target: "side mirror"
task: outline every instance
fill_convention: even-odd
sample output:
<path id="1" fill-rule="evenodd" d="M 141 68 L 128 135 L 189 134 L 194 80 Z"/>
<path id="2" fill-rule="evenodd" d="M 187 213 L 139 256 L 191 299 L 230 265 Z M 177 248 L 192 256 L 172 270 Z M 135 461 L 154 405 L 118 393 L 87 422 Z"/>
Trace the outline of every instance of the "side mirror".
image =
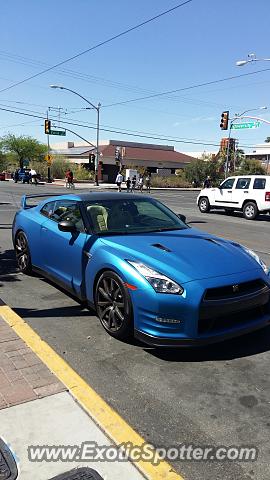
<path id="1" fill-rule="evenodd" d="M 60 231 L 67 232 L 75 232 L 77 231 L 76 227 L 73 222 L 71 222 L 67 220 L 64 220 L 58 223 L 58 228 Z"/>
<path id="2" fill-rule="evenodd" d="M 186 223 L 186 216 L 182 214 L 177 214 L 177 215 L 183 223 Z"/>

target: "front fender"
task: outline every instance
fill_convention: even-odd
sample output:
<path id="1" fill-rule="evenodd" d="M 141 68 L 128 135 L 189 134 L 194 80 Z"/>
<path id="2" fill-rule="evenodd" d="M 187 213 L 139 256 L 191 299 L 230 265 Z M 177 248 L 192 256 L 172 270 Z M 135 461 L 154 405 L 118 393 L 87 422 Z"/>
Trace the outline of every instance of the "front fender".
<path id="1" fill-rule="evenodd" d="M 137 293 L 139 291 L 147 290 L 152 291 L 152 288 L 145 278 L 142 277 L 125 259 L 119 258 L 119 256 L 108 250 L 106 251 L 96 250 L 89 259 L 85 271 L 86 298 L 90 303 L 94 303 L 94 293 L 96 281 L 103 271 L 107 270 L 111 270 L 118 274 L 123 281 L 123 282 L 135 285 Z"/>

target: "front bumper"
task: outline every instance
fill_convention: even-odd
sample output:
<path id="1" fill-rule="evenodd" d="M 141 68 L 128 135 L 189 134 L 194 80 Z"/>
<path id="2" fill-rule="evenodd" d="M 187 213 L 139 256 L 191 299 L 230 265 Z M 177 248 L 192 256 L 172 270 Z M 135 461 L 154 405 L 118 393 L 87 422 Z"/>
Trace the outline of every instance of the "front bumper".
<path id="1" fill-rule="evenodd" d="M 259 270 L 248 274 L 229 275 L 224 278 L 190 282 L 185 285 L 185 296 L 156 294 L 151 291 L 145 292 L 136 291 L 133 298 L 134 312 L 135 337 L 147 344 L 154 346 L 187 346 L 204 345 L 222 341 L 248 333 L 264 327 L 270 324 L 270 279 Z M 227 285 L 234 286 L 245 282 L 253 284 L 256 279 L 265 285 L 255 291 L 249 291 L 244 294 L 239 293 L 237 298 L 223 298 L 211 300 L 205 298 L 205 292 L 209 289 L 223 288 Z"/>
<path id="2" fill-rule="evenodd" d="M 135 338 L 148 345 L 155 347 L 190 347 L 203 346 L 212 344 L 217 343 L 241 336 L 255 331 L 261 329 L 270 325 L 270 317 L 263 322 L 258 325 L 250 326 L 240 330 L 235 330 L 225 333 L 213 336 L 206 337 L 188 338 L 169 338 L 153 336 L 137 330 L 134 331 Z"/>

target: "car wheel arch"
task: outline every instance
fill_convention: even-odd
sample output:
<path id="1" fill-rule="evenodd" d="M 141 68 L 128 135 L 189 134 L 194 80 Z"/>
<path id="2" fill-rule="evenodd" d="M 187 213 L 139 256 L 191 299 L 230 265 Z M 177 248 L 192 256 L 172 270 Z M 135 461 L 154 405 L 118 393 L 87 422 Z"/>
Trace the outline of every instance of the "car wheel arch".
<path id="1" fill-rule="evenodd" d="M 242 204 L 242 207 L 240 208 L 244 208 L 245 205 L 250 202 L 255 204 L 259 212 L 258 206 L 256 200 L 252 199 L 245 199 Z"/>

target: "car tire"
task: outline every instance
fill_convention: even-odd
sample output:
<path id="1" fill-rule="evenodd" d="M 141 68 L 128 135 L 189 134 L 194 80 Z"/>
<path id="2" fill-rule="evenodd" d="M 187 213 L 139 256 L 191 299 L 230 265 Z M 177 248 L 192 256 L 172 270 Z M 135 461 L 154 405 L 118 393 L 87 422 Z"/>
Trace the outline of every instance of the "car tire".
<path id="1" fill-rule="evenodd" d="M 102 273 L 96 284 L 95 291 L 95 302 L 96 312 L 104 329 L 112 336 L 115 338 L 123 340 L 127 339 L 133 335 L 133 311 L 129 292 L 120 276 L 109 270 Z"/>
<path id="2" fill-rule="evenodd" d="M 248 220 L 254 220 L 258 215 L 258 209 L 256 203 L 251 201 L 246 203 L 245 204 L 243 207 L 243 213 L 244 217 Z"/>
<path id="3" fill-rule="evenodd" d="M 209 201 L 207 197 L 201 197 L 198 205 L 201 212 L 202 213 L 208 213 L 210 210 L 210 205 Z"/>
<path id="4" fill-rule="evenodd" d="M 28 243 L 27 238 L 24 232 L 23 231 L 19 231 L 16 235 L 14 244 L 15 248 L 15 252 L 19 270 L 23 273 L 26 274 L 30 274 L 32 273 L 32 269 L 31 256 Z"/>

